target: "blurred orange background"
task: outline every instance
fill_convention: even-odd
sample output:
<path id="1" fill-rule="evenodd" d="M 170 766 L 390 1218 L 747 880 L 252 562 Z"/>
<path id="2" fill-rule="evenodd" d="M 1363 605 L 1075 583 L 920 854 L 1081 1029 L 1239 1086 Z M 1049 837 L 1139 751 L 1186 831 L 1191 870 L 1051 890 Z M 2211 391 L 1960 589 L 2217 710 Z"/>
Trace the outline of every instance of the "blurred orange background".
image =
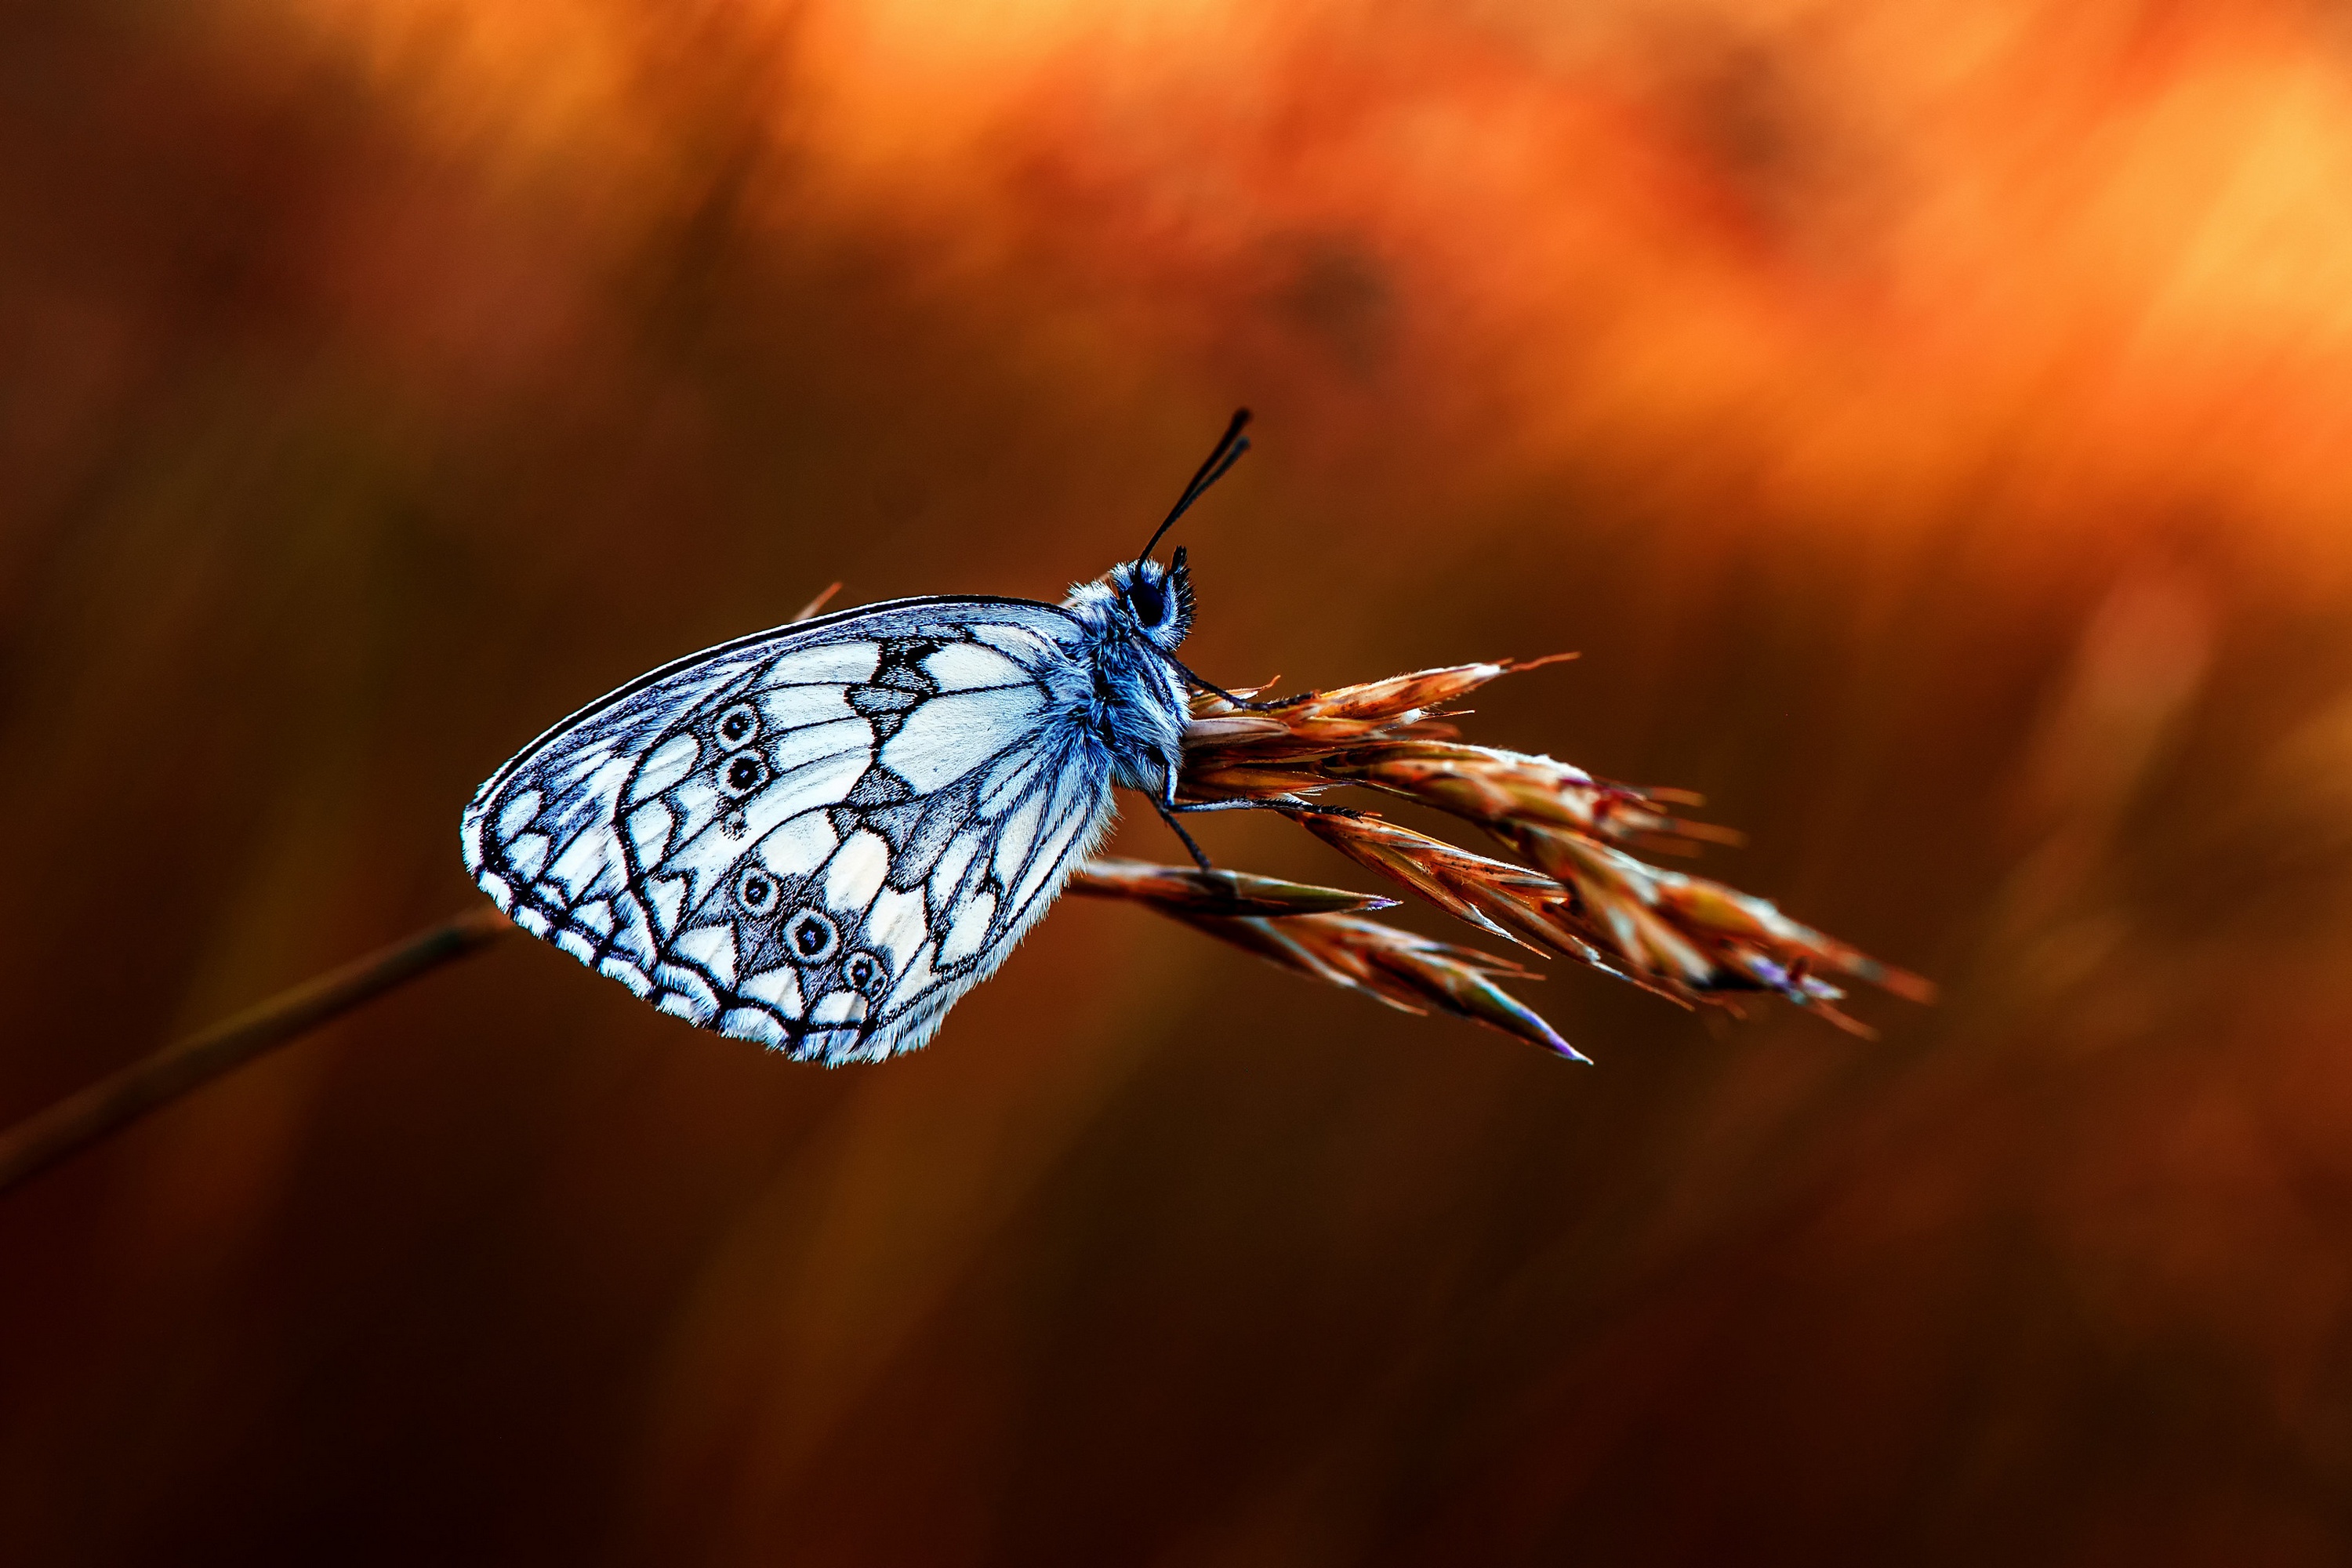
<path id="1" fill-rule="evenodd" d="M 473 784 L 550 721 L 647 666 L 782 618 L 835 577 L 852 601 L 961 590 L 1053 597 L 1139 542 L 1234 404 L 1256 408 L 1258 449 L 1184 524 L 1202 595 L 1191 662 L 1223 682 L 1332 683 L 1477 657 L 1584 654 L 1482 692 L 1472 736 L 1705 794 L 1752 842 L 1705 868 L 1947 987 L 1933 1010 L 1866 997 L 1875 1044 L 1779 1009 L 1728 1027 L 1565 969 L 1529 996 L 1597 1067 L 1308 986 L 1130 908 L 1071 903 L 914 1058 L 828 1073 L 686 1028 L 536 943 L 511 942 L 282 1052 L 0 1203 L 0 1539 L 21 1563 L 2326 1563 L 2352 1555 L 2352 37 L 2335 7 L 2211 0 L 1598 0 L 1595 5 L 870 0 L 34 0 L 0 16 L 0 814 L 12 827 L 0 958 L 16 1019 L 0 1058 L 0 1117 L 14 1118 L 294 981 L 472 903 L 455 827 Z M 1281 822 L 1217 820 L 1202 835 L 1225 864 L 1367 886 Z M 1177 858 L 1148 821 L 1116 847 Z"/>

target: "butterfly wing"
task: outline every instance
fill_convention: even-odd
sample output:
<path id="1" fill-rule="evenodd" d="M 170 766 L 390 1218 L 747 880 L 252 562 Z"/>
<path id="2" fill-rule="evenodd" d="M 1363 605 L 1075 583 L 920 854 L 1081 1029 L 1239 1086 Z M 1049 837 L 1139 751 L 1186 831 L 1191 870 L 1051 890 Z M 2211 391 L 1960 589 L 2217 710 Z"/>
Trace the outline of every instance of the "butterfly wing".
<path id="1" fill-rule="evenodd" d="M 925 1044 L 956 998 L 992 973 L 1058 893 L 1070 868 L 1097 844 L 1110 817 L 1111 763 L 1100 742 L 1076 721 L 1093 684 L 1075 620 L 1056 607 L 1015 599 L 944 598 L 899 602 L 782 629 L 705 651 L 644 677 L 559 723 L 491 777 L 468 806 L 461 828 L 466 863 L 482 889 L 518 923 L 678 1017 L 808 1059 L 876 1059 Z"/>

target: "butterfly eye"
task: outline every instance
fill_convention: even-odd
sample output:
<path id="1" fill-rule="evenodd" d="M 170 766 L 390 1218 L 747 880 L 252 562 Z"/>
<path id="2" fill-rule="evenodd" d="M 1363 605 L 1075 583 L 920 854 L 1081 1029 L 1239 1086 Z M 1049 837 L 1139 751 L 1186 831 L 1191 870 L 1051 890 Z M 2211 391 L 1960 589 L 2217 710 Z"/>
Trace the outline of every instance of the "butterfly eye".
<path id="1" fill-rule="evenodd" d="M 794 916 L 786 928 L 786 941 L 793 956 L 803 963 L 819 963 L 829 957 L 838 945 L 838 929 L 828 917 L 816 910 L 803 910 Z"/>
<path id="2" fill-rule="evenodd" d="M 745 871 L 737 884 L 737 898 L 740 904 L 749 912 L 754 915 L 765 914 L 772 907 L 776 897 L 776 886 L 772 878 L 757 868 Z"/>
<path id="3" fill-rule="evenodd" d="M 843 968 L 843 974 L 848 984 L 857 991 L 870 994 L 882 977 L 883 971 L 878 962 L 870 954 L 861 952 L 852 956 Z"/>
<path id="4" fill-rule="evenodd" d="M 721 714 L 716 726 L 718 736 L 729 747 L 740 746 L 757 735 L 761 727 L 759 711 L 751 703 L 740 702 L 730 707 Z"/>
<path id="5" fill-rule="evenodd" d="M 746 751 L 732 757 L 724 764 L 720 773 L 721 787 L 731 796 L 740 799 L 754 792 L 766 782 L 770 771 L 766 759 L 755 751 Z"/>
<path id="6" fill-rule="evenodd" d="M 1129 591 L 1129 604 L 1139 623 L 1147 627 L 1157 626 L 1166 614 L 1165 597 L 1160 586 L 1148 582 L 1137 581 Z"/>

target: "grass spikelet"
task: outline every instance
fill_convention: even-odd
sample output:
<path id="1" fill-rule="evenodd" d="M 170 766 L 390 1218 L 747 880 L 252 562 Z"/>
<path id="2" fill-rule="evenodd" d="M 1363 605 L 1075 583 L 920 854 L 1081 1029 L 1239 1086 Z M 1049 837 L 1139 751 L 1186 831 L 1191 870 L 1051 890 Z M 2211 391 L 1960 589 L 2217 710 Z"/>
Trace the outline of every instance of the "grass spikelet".
<path id="1" fill-rule="evenodd" d="M 1395 907 L 1399 900 L 1221 869 L 1212 872 L 1140 861 L 1105 858 L 1082 863 L 1066 887 L 1073 895 L 1129 899 L 1308 978 L 1368 994 L 1393 1007 L 1418 1014 L 1439 1012 L 1500 1031 L 1577 1060 L 1583 1058 L 1539 1016 L 1501 989 L 1496 980 L 1541 978 L 1509 960 L 1437 942 L 1359 917 L 1362 912 Z"/>
<path id="2" fill-rule="evenodd" d="M 1835 1005 L 1846 994 L 1832 978 L 1864 982 L 1912 1001 L 1932 1001 L 1934 986 L 1784 916 L 1770 903 L 1714 881 L 1651 865 L 1630 851 L 1696 856 L 1707 845 L 1738 845 L 1740 834 L 1680 814 L 1704 802 L 1687 792 L 1610 783 L 1556 759 L 1466 743 L 1453 721 L 1458 701 L 1494 679 L 1549 660 L 1447 666 L 1257 705 L 1212 693 L 1194 698 L 1178 795 L 1188 802 L 1252 799 L 1278 807 L 1329 846 L 1458 920 L 1535 952 L 1575 959 L 1680 1003 L 1738 1009 L 1741 996 L 1770 992 L 1859 1034 L 1870 1032 Z M 1132 870 L 1122 891 L 1209 931 L 1213 922 L 1256 922 L 1214 932 L 1301 973 L 1399 1000 L 1365 979 L 1423 965 L 1421 984 L 1463 996 L 1501 995 L 1493 981 L 1530 973 L 1497 959 L 1442 945 L 1442 963 L 1414 946 L 1381 947 L 1357 928 L 1387 931 L 1349 912 L 1347 930 L 1301 927 L 1304 911 L 1211 909 L 1203 888 L 1175 902 L 1142 889 L 1196 874 L 1155 867 L 1158 884 Z M 1349 785 L 1416 802 L 1475 826 L 1517 858 L 1517 863 L 1484 856 L 1378 816 L 1322 805 L 1328 792 Z"/>
<path id="3" fill-rule="evenodd" d="M 1474 853 L 1369 814 L 1317 811 L 1297 813 L 1297 819 L 1312 833 L 1354 860 L 1404 885 L 1431 904 L 1482 930 L 1539 952 L 1570 957 L 1603 969 L 1614 967 L 1566 922 L 1574 900 L 1568 889 L 1549 876 Z"/>
<path id="4" fill-rule="evenodd" d="M 1738 846 L 1745 838 L 1735 831 L 1675 816 L 1661 809 L 1670 795 L 1676 803 L 1701 804 L 1685 792 L 1658 792 L 1596 779 L 1580 769 L 1549 758 L 1445 741 L 1405 740 L 1366 744 L 1329 757 L 1320 764 L 1323 774 L 1412 799 L 1489 828 L 1523 825 L 1546 825 L 1592 837 L 1678 853 L 1696 854 L 1702 842 Z"/>
<path id="5" fill-rule="evenodd" d="M 1576 834 L 1538 826 L 1517 826 L 1510 831 L 1517 848 L 1576 894 L 1584 922 L 1607 933 L 1606 946 L 1645 974 L 1681 987 L 1694 1000 L 1723 1000 L 1726 993 L 1771 991 L 1857 1034 L 1870 1031 L 1833 1005 L 1845 995 L 1823 973 L 1863 981 L 1914 1002 L 1932 1002 L 1936 987 L 1916 975 L 1878 962 L 1851 946 L 1786 918 L 1769 902 L 1711 880 L 1649 865 L 1618 848 Z"/>
<path id="6" fill-rule="evenodd" d="M 1082 863 L 1066 884 L 1066 891 L 1076 895 L 1130 899 L 1172 915 L 1274 917 L 1369 911 L 1396 907 L 1396 900 L 1220 869 L 1213 872 L 1127 859 L 1098 858 Z"/>
<path id="7" fill-rule="evenodd" d="M 1444 706 L 1514 668 L 1508 664 L 1484 663 L 1442 668 L 1288 699 L 1268 709 L 1244 710 L 1213 693 L 1196 697 L 1185 738 L 1186 759 L 1179 791 L 1186 800 L 1264 799 L 1328 788 L 1340 780 L 1318 766 L 1371 742 L 1409 739 L 1445 741 L 1458 732 L 1442 720 Z"/>
<path id="8" fill-rule="evenodd" d="M 1367 994 L 1398 1010 L 1423 1015 L 1434 1012 L 1469 1021 L 1536 1045 L 1570 1060 L 1588 1061 L 1538 1014 L 1501 989 L 1496 980 L 1539 980 L 1535 973 L 1495 955 L 1441 942 L 1351 914 L 1318 914 L 1279 918 L 1209 915 L 1171 909 L 1165 912 L 1204 932 L 1311 979 Z"/>
<path id="9" fill-rule="evenodd" d="M 1073 895 L 1129 899 L 1307 977 L 1367 994 L 1395 1008 L 1418 1014 L 1439 1012 L 1487 1026 L 1575 1059 L 1584 1059 L 1539 1016 L 1500 988 L 1496 980 L 1541 978 L 1509 960 L 1437 942 L 1361 918 L 1360 912 L 1395 907 L 1399 900 L 1221 869 L 1213 872 L 1126 859 L 1097 859 L 1082 864 L 1066 887 Z"/>

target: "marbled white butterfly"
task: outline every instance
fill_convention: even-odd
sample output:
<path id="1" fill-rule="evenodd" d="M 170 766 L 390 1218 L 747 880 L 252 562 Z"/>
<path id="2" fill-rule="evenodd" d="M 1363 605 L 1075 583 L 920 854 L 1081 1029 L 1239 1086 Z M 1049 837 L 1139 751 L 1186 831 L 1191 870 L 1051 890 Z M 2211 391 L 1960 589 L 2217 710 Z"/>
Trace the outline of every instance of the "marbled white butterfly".
<path id="1" fill-rule="evenodd" d="M 1150 554 L 1173 521 L 1247 449 L 1241 410 L 1142 552 L 1055 605 L 997 596 L 931 596 L 889 602 L 767 631 L 694 654 L 643 676 L 561 721 L 491 775 L 467 807 L 460 832 L 467 870 L 515 923 L 690 1023 L 828 1064 L 884 1058 L 925 1045 L 959 996 L 991 974 L 1055 899 L 1073 867 L 1097 846 L 1114 817 L 1113 786 L 1143 791 L 1174 826 L 1175 798 L 1190 674 L 1173 657 L 1194 616 L 1183 549 L 1163 568 Z"/>

